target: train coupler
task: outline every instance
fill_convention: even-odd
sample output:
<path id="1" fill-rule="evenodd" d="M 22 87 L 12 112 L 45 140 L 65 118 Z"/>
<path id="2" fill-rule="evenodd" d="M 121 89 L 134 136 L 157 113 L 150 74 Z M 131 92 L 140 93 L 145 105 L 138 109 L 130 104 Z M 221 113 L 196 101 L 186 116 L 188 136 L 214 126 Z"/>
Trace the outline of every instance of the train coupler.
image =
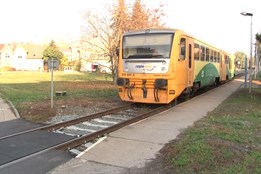
<path id="1" fill-rule="evenodd" d="M 127 95 L 130 100 L 133 100 L 132 91 L 131 93 L 132 89 L 134 89 L 135 85 L 135 83 L 132 84 L 128 83 L 127 91 Z"/>
<path id="2" fill-rule="evenodd" d="M 142 88 L 141 88 L 143 91 L 143 98 L 147 98 L 147 91 L 146 84 L 146 80 L 142 80 Z"/>

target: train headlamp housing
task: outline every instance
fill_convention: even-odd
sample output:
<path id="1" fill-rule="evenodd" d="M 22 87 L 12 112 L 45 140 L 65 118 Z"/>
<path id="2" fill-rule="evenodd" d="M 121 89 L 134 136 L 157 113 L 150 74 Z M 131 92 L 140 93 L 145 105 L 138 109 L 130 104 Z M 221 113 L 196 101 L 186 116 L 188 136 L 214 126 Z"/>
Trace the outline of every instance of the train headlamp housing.
<path id="1" fill-rule="evenodd" d="M 154 84 L 155 88 L 161 88 L 167 85 L 167 80 L 165 79 L 156 79 Z"/>
<path id="2" fill-rule="evenodd" d="M 162 71 L 164 72 L 166 69 L 165 67 L 162 67 L 161 70 Z"/>
<path id="3" fill-rule="evenodd" d="M 117 81 L 116 81 L 118 86 L 124 86 L 128 84 L 129 83 L 129 79 L 122 78 L 118 78 Z"/>

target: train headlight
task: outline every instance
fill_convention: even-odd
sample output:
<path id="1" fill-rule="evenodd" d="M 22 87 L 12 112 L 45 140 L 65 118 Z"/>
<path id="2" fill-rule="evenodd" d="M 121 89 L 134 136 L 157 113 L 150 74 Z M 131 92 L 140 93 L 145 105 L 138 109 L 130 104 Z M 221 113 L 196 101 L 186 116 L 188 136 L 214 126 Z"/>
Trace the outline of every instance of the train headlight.
<path id="1" fill-rule="evenodd" d="M 165 79 L 156 79 L 154 84 L 155 88 L 161 88 L 167 85 L 167 80 Z"/>
<path id="2" fill-rule="evenodd" d="M 128 62 L 127 61 L 125 62 L 124 71 L 128 71 Z"/>
<path id="3" fill-rule="evenodd" d="M 167 68 L 163 67 L 162 66 L 161 71 L 165 71 L 166 69 Z"/>
<path id="4" fill-rule="evenodd" d="M 120 86 L 124 86 L 129 83 L 129 79 L 122 78 L 118 78 L 117 81 L 117 85 Z"/>
<path id="5" fill-rule="evenodd" d="M 170 94 L 174 95 L 175 94 L 175 90 L 170 90 L 169 93 Z"/>

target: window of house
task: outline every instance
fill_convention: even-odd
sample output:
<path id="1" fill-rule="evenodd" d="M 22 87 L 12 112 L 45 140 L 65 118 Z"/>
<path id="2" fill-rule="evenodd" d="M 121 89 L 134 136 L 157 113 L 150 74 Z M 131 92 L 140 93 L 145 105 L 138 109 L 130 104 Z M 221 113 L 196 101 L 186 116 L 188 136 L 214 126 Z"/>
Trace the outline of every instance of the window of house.
<path id="1" fill-rule="evenodd" d="M 7 58 L 11 58 L 10 57 L 9 53 L 6 53 L 5 57 Z"/>

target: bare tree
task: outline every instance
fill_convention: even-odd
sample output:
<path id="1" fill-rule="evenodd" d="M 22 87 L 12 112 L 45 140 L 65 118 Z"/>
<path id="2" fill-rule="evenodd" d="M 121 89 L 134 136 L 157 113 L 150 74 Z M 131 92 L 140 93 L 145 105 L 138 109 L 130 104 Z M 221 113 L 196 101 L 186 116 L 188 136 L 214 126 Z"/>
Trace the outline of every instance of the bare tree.
<path id="1" fill-rule="evenodd" d="M 133 6 L 132 14 L 131 19 L 131 29 L 133 30 L 137 29 L 148 28 L 149 24 L 149 15 L 146 10 L 144 6 L 141 4 L 141 0 L 136 0 Z"/>
<path id="2" fill-rule="evenodd" d="M 149 23 L 150 27 L 157 27 L 155 28 L 165 27 L 165 22 L 164 24 L 162 18 L 165 17 L 165 12 L 164 14 L 163 8 L 164 8 L 166 4 L 161 4 L 160 3 L 159 8 L 152 9 L 148 9 L 147 13 L 149 14 Z"/>
<path id="3" fill-rule="evenodd" d="M 125 0 L 117 0 L 117 4 L 114 5 L 114 8 L 106 6 L 106 9 L 109 9 L 107 15 L 105 16 L 94 14 L 90 11 L 87 11 L 84 16 L 85 21 L 86 20 L 84 32 L 83 42 L 90 50 L 95 50 L 95 53 L 92 51 L 94 54 L 106 57 L 109 59 L 110 67 L 109 67 L 112 73 L 113 79 L 115 82 L 117 75 L 117 69 L 118 57 L 116 53 L 119 48 L 119 42 L 121 37 L 124 32 L 134 29 L 146 28 L 151 27 L 160 27 L 164 25 L 161 22 L 161 17 L 164 16 L 161 5 L 158 9 L 146 9 L 144 5 L 142 5 L 140 0 L 136 0 L 133 6 L 132 13 L 130 7 L 125 4 Z"/>
<path id="4" fill-rule="evenodd" d="M 128 9 L 126 5 L 124 0 L 118 0 L 118 5 L 116 5 L 112 12 L 113 16 L 112 19 L 112 23 L 111 27 L 112 27 L 114 32 L 114 36 L 119 40 L 121 36 L 124 32 L 128 31 L 130 27 L 130 18 L 128 14 Z"/>
<path id="5" fill-rule="evenodd" d="M 89 11 L 85 13 L 84 17 L 86 21 L 86 27 L 84 30 L 84 34 L 82 38 L 82 42 L 85 46 L 85 50 L 87 50 L 91 52 L 90 56 L 98 58 L 99 57 L 109 58 L 108 62 L 109 62 L 111 66 L 109 67 L 112 73 L 113 78 L 115 75 L 115 62 L 113 57 L 117 55 L 116 54 L 114 50 L 115 40 L 113 36 L 113 31 L 111 27 L 111 21 L 108 17 L 95 14 L 94 14 Z"/>
<path id="6" fill-rule="evenodd" d="M 245 60 L 246 54 L 244 52 L 238 51 L 234 53 L 235 57 L 235 64 L 237 67 L 238 68 L 244 68 L 245 64 Z"/>
<path id="7" fill-rule="evenodd" d="M 257 60 L 256 64 L 257 62 L 257 72 L 259 72 L 260 71 L 259 66 L 261 59 L 261 33 L 259 34 L 258 32 L 256 35 L 256 53 L 257 59 L 255 60 Z"/>

